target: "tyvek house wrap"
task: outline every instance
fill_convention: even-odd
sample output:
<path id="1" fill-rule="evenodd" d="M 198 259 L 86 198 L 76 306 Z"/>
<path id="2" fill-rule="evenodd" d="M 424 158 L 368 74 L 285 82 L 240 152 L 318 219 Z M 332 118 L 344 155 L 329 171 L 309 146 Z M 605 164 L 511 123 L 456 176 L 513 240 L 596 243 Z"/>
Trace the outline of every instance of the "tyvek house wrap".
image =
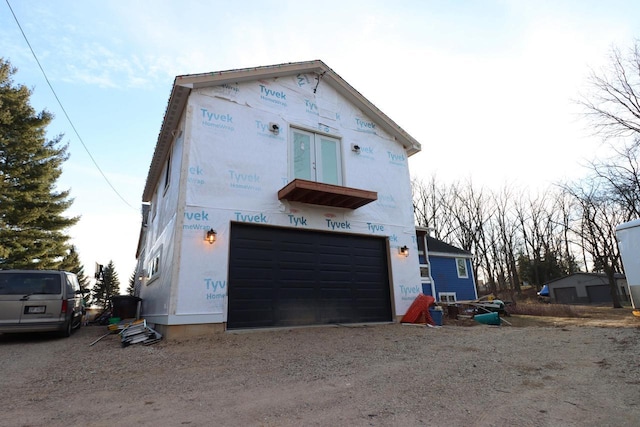
<path id="1" fill-rule="evenodd" d="M 315 75 L 299 75 L 282 78 L 193 90 L 187 105 L 185 144 L 187 159 L 186 209 L 182 218 L 177 218 L 177 238 L 181 238 L 181 253 L 175 315 L 206 315 L 215 321 L 226 322 L 227 304 L 227 275 L 230 222 L 235 221 L 336 232 L 389 236 L 392 281 L 396 315 L 403 315 L 419 292 L 419 275 L 408 162 L 403 147 L 331 87 L 318 82 Z M 277 192 L 290 181 L 289 127 L 298 127 L 335 136 L 341 140 L 343 186 L 377 191 L 379 200 L 353 210 L 278 201 Z M 217 230 L 217 241 L 213 246 L 202 242 L 204 233 L 210 228 Z M 399 256 L 398 248 L 405 245 L 411 249 L 409 257 Z M 267 128 L 271 122 L 278 124 L 280 131 L 277 135 Z M 351 144 L 360 146 L 360 154 L 352 151 Z"/>

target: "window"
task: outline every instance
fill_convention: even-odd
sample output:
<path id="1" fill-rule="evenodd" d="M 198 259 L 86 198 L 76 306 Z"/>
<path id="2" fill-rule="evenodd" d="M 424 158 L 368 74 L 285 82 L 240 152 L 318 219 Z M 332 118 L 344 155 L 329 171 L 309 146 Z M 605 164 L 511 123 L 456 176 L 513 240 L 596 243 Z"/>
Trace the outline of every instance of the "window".
<path id="1" fill-rule="evenodd" d="M 438 298 L 439 302 L 454 303 L 456 302 L 456 293 L 454 292 L 439 292 L 438 294 Z"/>
<path id="2" fill-rule="evenodd" d="M 468 273 L 466 259 L 462 258 L 456 258 L 456 263 L 458 278 L 469 278 Z"/>
<path id="3" fill-rule="evenodd" d="M 159 276 L 160 272 L 160 263 L 162 252 L 162 246 L 156 250 L 149 260 L 148 263 L 148 268 L 147 270 L 149 275 L 148 280 L 148 284 L 149 283 Z"/>
<path id="4" fill-rule="evenodd" d="M 291 168 L 291 174 L 294 178 L 336 185 L 342 185 L 342 171 L 340 143 L 339 139 L 324 135 L 292 128 L 290 137 L 292 161 Z"/>
<path id="5" fill-rule="evenodd" d="M 164 189 L 165 193 L 169 185 L 171 176 L 171 154 L 169 154 L 167 159 L 165 175 L 164 182 Z"/>
<path id="6" fill-rule="evenodd" d="M 155 196 L 153 201 L 150 203 L 151 211 L 152 220 L 154 220 L 156 216 L 157 210 L 155 200 Z"/>
<path id="7" fill-rule="evenodd" d="M 429 278 L 430 276 L 429 269 L 429 265 L 427 264 L 421 264 L 420 267 L 420 274 L 421 278 Z"/>
<path id="8" fill-rule="evenodd" d="M 75 297 L 76 293 L 76 290 L 79 290 L 79 286 L 76 284 L 74 282 L 70 275 L 66 275 L 66 288 L 67 298 L 71 298 Z"/>

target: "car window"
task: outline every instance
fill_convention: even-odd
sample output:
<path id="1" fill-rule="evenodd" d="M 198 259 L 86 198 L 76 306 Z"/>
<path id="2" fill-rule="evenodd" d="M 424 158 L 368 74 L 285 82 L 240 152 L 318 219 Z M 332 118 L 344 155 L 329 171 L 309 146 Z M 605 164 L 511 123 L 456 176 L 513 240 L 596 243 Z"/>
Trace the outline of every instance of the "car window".
<path id="1" fill-rule="evenodd" d="M 68 274 L 66 275 L 67 283 L 67 289 L 68 297 L 75 297 L 76 295 L 76 291 L 80 290 L 79 284 L 75 275 Z"/>
<path id="2" fill-rule="evenodd" d="M 0 295 L 21 295 L 44 294 L 60 294 L 61 290 L 61 280 L 59 274 L 33 273 L 2 273 L 0 276 Z"/>
<path id="3" fill-rule="evenodd" d="M 73 298 L 75 295 L 75 290 L 69 276 L 66 276 L 66 290 L 67 298 Z"/>

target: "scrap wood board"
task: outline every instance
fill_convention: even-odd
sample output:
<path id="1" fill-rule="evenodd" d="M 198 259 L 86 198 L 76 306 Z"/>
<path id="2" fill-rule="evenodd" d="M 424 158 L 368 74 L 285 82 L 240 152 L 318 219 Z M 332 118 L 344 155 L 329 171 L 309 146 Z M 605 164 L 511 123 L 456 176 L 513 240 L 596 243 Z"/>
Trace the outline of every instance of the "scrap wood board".
<path id="1" fill-rule="evenodd" d="M 419 319 L 423 316 L 428 324 L 434 325 L 435 323 L 431 317 L 429 313 L 429 307 L 435 304 L 435 299 L 431 296 L 425 295 L 421 293 L 416 298 L 411 305 L 402 319 L 400 323 L 418 323 Z"/>

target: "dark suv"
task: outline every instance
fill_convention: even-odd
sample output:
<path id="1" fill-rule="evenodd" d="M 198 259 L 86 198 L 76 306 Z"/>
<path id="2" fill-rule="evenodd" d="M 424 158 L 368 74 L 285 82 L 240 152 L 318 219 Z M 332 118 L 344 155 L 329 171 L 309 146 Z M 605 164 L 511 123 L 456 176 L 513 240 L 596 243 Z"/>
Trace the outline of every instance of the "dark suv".
<path id="1" fill-rule="evenodd" d="M 68 272 L 49 270 L 0 270 L 0 333 L 38 332 L 55 331 L 66 337 L 70 336 L 73 329 L 80 328 L 82 324 L 82 317 L 84 313 L 83 297 L 76 275 Z"/>

